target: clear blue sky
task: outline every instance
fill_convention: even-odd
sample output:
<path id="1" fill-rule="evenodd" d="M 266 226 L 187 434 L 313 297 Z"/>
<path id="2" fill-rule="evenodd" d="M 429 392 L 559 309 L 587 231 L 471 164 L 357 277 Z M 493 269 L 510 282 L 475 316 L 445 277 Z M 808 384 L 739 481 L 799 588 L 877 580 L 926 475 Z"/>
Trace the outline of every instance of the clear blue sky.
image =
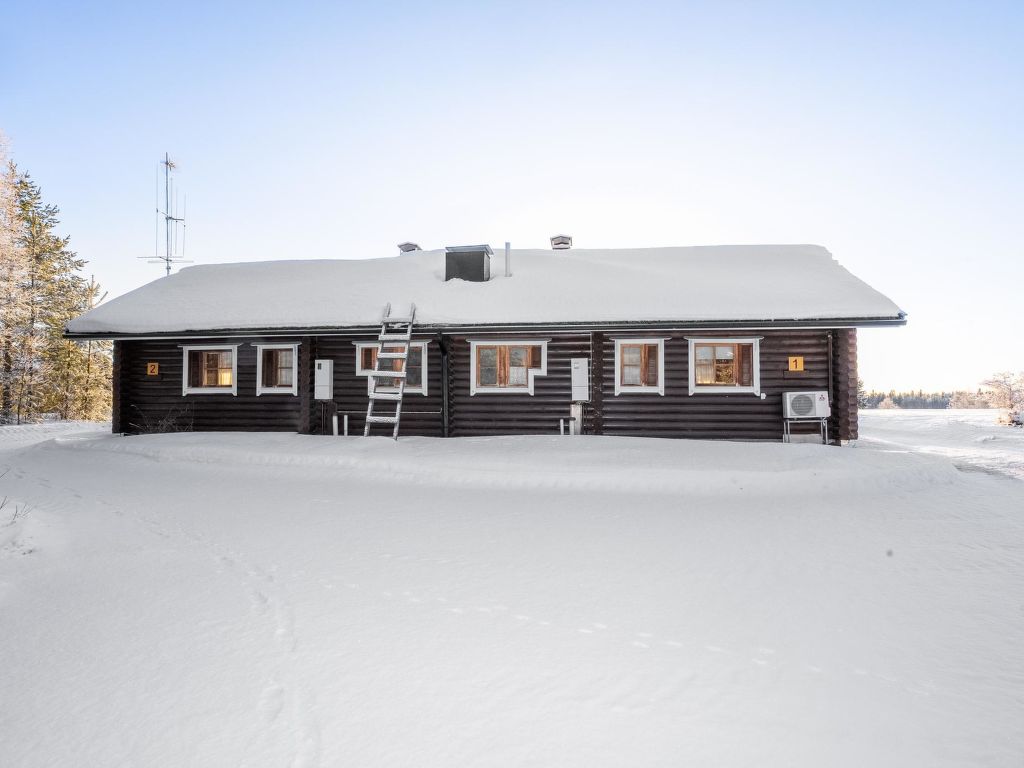
<path id="1" fill-rule="evenodd" d="M 12 141 L 12 154 L 62 210 L 63 227 L 100 282 L 115 296 L 161 275 L 160 268 L 135 258 L 153 253 L 154 173 L 165 149 L 181 164 L 178 185 L 189 194 L 189 256 L 200 262 L 391 255 L 408 238 L 428 248 L 471 241 L 539 248 L 553 232 L 570 232 L 581 247 L 808 241 L 827 246 L 846 267 L 897 301 L 911 315 L 907 328 L 861 332 L 861 372 L 869 388 L 969 388 L 995 369 L 1024 369 L 1020 314 L 1024 285 L 1024 3 L 760 3 L 443 3 L 427 3 L 80 3 L 14 3 L 4 9 L 0 67 L 0 127 Z"/>

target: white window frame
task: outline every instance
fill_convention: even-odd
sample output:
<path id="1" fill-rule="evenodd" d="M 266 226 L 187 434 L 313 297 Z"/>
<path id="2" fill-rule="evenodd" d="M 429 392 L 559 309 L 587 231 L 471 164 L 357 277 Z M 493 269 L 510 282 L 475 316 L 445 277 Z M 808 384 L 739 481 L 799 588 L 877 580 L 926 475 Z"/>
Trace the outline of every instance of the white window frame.
<path id="1" fill-rule="evenodd" d="M 191 395 L 222 394 L 230 394 L 237 397 L 238 373 L 237 351 L 240 344 L 204 344 L 202 345 L 182 345 L 183 363 L 182 396 Z M 194 351 L 226 350 L 231 349 L 232 357 L 232 385 L 228 387 L 189 387 L 189 352 Z"/>
<path id="2" fill-rule="evenodd" d="M 494 339 L 470 339 L 470 395 L 485 394 L 521 395 L 526 394 L 534 396 L 535 377 L 547 375 L 547 345 L 550 339 L 523 338 L 498 338 Z M 541 365 L 539 369 L 527 369 L 527 387 L 500 387 L 476 386 L 477 372 L 477 346 L 541 346 Z"/>
<path id="3" fill-rule="evenodd" d="M 287 344 L 268 343 L 264 344 L 253 344 L 256 350 L 256 396 L 268 394 L 281 394 L 298 396 L 298 368 L 299 360 L 298 353 L 299 343 Z M 262 374 L 263 362 L 262 358 L 264 350 L 291 350 L 293 355 L 292 359 L 293 363 L 292 385 L 283 387 L 267 387 L 262 384 Z"/>
<path id="4" fill-rule="evenodd" d="M 656 394 L 664 396 L 665 392 L 665 376 L 664 372 L 665 358 L 664 352 L 666 337 L 642 338 L 630 338 L 620 337 L 613 339 L 615 343 L 615 364 L 614 380 L 615 384 L 614 393 L 616 397 L 622 394 Z M 621 345 L 640 345 L 638 344 L 658 345 L 658 386 L 630 385 L 621 385 Z"/>
<path id="5" fill-rule="evenodd" d="M 689 345 L 688 350 L 688 361 L 689 395 L 708 393 L 713 394 L 740 394 L 747 393 L 761 396 L 760 375 L 760 353 L 759 344 L 762 337 L 686 337 Z M 708 385 L 697 385 L 695 380 L 696 376 L 695 344 L 753 344 L 752 355 L 752 386 Z"/>
<path id="6" fill-rule="evenodd" d="M 418 347 L 421 351 L 422 369 L 421 386 L 411 386 L 407 383 L 404 392 L 408 394 L 418 394 L 428 396 L 428 341 L 410 341 L 409 346 L 410 352 L 413 347 Z M 381 345 L 388 346 L 398 344 L 398 342 L 375 342 L 353 342 L 356 349 L 355 356 L 355 370 L 357 376 L 365 376 L 367 380 L 367 386 L 368 392 L 372 391 L 373 383 L 369 375 L 370 369 L 362 368 L 362 351 L 367 348 L 378 349 Z M 397 387 L 378 387 L 379 392 L 397 391 Z"/>

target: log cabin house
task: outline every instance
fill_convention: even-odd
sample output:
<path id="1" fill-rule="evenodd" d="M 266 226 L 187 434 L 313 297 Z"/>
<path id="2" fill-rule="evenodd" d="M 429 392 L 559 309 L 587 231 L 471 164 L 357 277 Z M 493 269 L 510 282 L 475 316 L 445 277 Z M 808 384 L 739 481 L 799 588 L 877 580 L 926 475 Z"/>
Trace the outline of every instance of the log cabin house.
<path id="1" fill-rule="evenodd" d="M 354 434 L 363 432 L 371 391 L 398 393 L 398 378 L 379 380 L 379 369 L 402 371 L 401 434 L 434 437 L 557 433 L 567 421 L 582 434 L 761 440 L 782 439 L 784 392 L 828 392 L 830 442 L 843 443 L 857 438 L 857 327 L 905 325 L 905 315 L 893 302 L 848 272 L 823 247 L 808 245 L 709 246 L 632 249 L 572 249 L 570 237 L 552 238 L 552 249 L 492 251 L 487 245 L 425 250 L 406 242 L 396 257 L 359 260 L 295 260 L 194 266 L 155 281 L 73 319 L 65 331 L 70 338 L 114 340 L 113 432 L 136 433 L 182 429 L 330 433 L 334 415 Z M 407 354 L 378 340 L 385 305 L 402 314 L 416 305 Z"/>

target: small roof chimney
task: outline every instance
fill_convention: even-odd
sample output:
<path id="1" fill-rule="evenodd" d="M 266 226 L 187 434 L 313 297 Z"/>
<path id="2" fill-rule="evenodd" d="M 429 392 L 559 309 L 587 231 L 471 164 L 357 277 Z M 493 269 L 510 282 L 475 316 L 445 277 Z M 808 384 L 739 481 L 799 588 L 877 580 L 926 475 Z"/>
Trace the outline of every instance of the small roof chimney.
<path id="1" fill-rule="evenodd" d="M 405 253 L 422 250 L 418 244 L 411 242 L 403 242 L 398 245 L 400 252 Z"/>
<path id="2" fill-rule="evenodd" d="M 491 280 L 490 265 L 490 258 L 493 252 L 489 245 L 481 244 L 482 245 L 459 246 L 452 246 L 446 247 L 446 267 L 445 280 L 458 279 L 476 282 L 485 282 Z"/>
<path id="3" fill-rule="evenodd" d="M 571 248 L 572 244 L 572 237 L 568 235 L 555 235 L 550 238 L 551 246 L 553 250 L 566 250 Z"/>

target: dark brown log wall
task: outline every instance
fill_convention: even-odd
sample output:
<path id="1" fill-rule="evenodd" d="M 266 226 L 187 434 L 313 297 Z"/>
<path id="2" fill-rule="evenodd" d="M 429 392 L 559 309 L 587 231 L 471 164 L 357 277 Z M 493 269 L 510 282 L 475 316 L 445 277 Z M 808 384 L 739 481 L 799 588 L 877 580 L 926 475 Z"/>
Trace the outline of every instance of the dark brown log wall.
<path id="1" fill-rule="evenodd" d="M 232 339 L 212 339 L 119 341 L 115 342 L 115 356 L 119 363 L 119 380 L 114 409 L 115 431 L 135 433 L 184 430 L 207 431 L 299 431 L 301 397 L 285 394 L 256 394 L 256 343 L 297 343 L 299 338 L 275 338 L 245 337 Z M 237 395 L 218 393 L 182 396 L 183 362 L 183 344 L 238 344 Z M 158 362 L 159 376 L 146 376 L 147 362 Z M 310 374 L 302 368 L 303 350 L 300 345 L 299 385 Z"/>
<path id="2" fill-rule="evenodd" d="M 602 397 L 596 419 L 603 434 L 708 439 L 778 440 L 782 437 L 782 392 L 796 390 L 828 390 L 830 385 L 828 330 L 798 330 L 743 332 L 702 329 L 698 331 L 640 332 L 632 334 L 599 334 L 603 363 L 600 379 Z M 689 346 L 686 336 L 703 338 L 760 337 L 760 381 L 765 400 L 752 393 L 723 394 L 713 393 L 689 394 Z M 644 393 L 615 395 L 615 340 L 631 337 L 665 337 L 665 395 Z M 788 356 L 804 356 L 804 372 L 788 372 Z M 794 425 L 794 432 L 818 431 L 815 425 Z"/>
<path id="3" fill-rule="evenodd" d="M 834 433 L 839 440 L 856 440 L 858 436 L 857 392 L 858 388 L 857 355 L 857 340 L 856 329 L 838 329 L 833 331 L 833 411 Z"/>
<path id="4" fill-rule="evenodd" d="M 779 440 L 782 433 L 782 392 L 789 390 L 829 390 L 834 408 L 829 430 L 835 439 L 850 440 L 857 438 L 856 330 L 774 330 L 755 332 L 701 331 L 638 331 L 632 334 L 535 332 L 523 337 L 549 339 L 547 375 L 535 378 L 535 394 L 470 394 L 470 338 L 487 338 L 486 334 L 414 337 L 427 342 L 427 396 L 407 393 L 403 406 L 401 435 L 444 436 L 444 411 L 448 412 L 447 433 L 453 436 L 516 434 L 558 434 L 560 419 L 569 419 L 571 390 L 570 359 L 584 356 L 591 360 L 591 401 L 585 409 L 585 432 L 595 434 L 718 439 Z M 238 394 L 182 395 L 182 344 L 181 340 L 117 341 L 114 346 L 114 431 L 145 432 L 167 427 L 200 430 L 276 430 L 308 433 L 331 432 L 331 415 L 349 416 L 349 434 L 361 434 L 368 400 L 366 377 L 356 375 L 356 342 L 374 341 L 374 335 L 350 335 L 281 338 L 189 339 L 187 344 L 238 344 Z M 688 394 L 688 336 L 725 338 L 760 335 L 760 371 L 763 400 L 752 394 Z M 614 395 L 615 338 L 665 337 L 665 394 Z M 296 343 L 300 343 L 298 361 L 299 395 L 255 395 L 255 343 Z M 313 400 L 313 362 L 320 358 L 334 359 L 334 402 L 323 404 Z M 803 355 L 806 369 L 801 373 L 787 371 L 788 356 Z M 159 362 L 160 376 L 146 377 L 146 362 Z M 442 343 L 448 352 L 448 376 L 443 382 Z M 798 432 L 816 429 L 807 424 Z"/>
<path id="5" fill-rule="evenodd" d="M 312 359 L 332 359 L 334 363 L 334 405 L 326 404 L 326 411 L 321 403 L 311 400 L 309 418 L 311 433 L 321 432 L 321 412 L 326 413 L 326 433 L 331 431 L 330 415 L 337 410 L 340 432 L 345 414 L 349 416 L 349 433 L 362 435 L 368 402 L 367 376 L 356 376 L 356 343 L 376 342 L 375 335 L 315 336 L 311 349 Z M 427 394 L 408 393 L 404 396 L 401 419 L 401 435 L 443 436 L 443 410 L 441 348 L 436 335 L 413 335 L 413 341 L 427 341 Z M 375 412 L 381 415 L 390 415 L 394 409 L 391 403 L 376 406 Z M 372 434 L 391 435 L 390 425 L 377 425 Z"/>
<path id="6" fill-rule="evenodd" d="M 571 357 L 591 357 L 591 334 L 555 335 L 538 330 L 521 338 L 547 338 L 547 375 L 535 377 L 534 393 L 470 394 L 470 339 L 483 339 L 484 335 L 445 337 L 450 351 L 449 396 L 449 430 L 451 436 L 518 434 L 559 434 L 559 419 L 568 419 L 570 415 L 571 380 Z M 586 432 L 593 432 L 592 417 L 588 416 L 585 425 Z M 505 334 L 494 339 L 516 338 Z"/>

